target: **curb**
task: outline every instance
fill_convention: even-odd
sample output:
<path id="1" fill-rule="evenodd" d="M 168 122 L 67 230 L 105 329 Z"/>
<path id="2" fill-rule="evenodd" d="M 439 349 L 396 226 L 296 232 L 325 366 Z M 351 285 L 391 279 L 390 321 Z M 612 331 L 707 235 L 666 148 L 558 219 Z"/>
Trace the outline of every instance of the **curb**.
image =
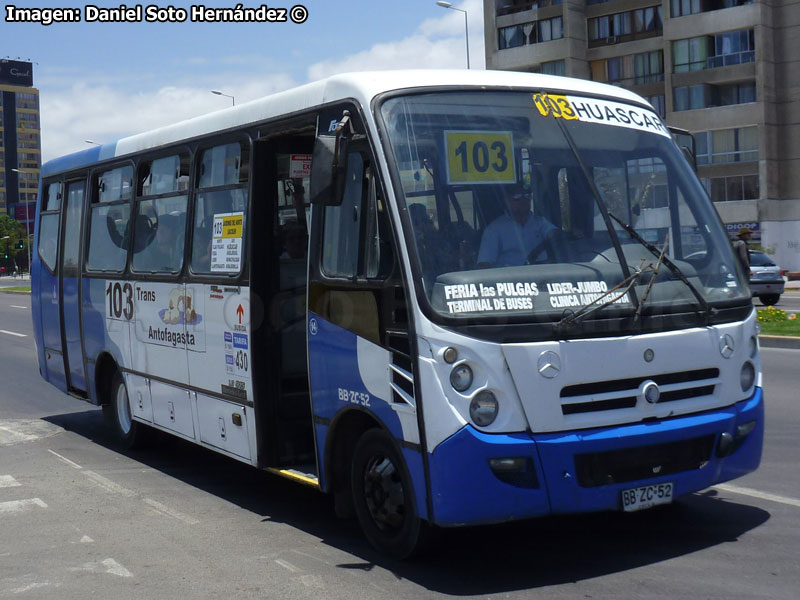
<path id="1" fill-rule="evenodd" d="M 800 337 L 789 336 L 759 335 L 759 346 L 766 348 L 800 349 Z"/>
<path id="2" fill-rule="evenodd" d="M 31 291 L 10 290 L 5 290 L 7 289 L 0 288 L 0 293 L 13 294 L 30 295 Z"/>

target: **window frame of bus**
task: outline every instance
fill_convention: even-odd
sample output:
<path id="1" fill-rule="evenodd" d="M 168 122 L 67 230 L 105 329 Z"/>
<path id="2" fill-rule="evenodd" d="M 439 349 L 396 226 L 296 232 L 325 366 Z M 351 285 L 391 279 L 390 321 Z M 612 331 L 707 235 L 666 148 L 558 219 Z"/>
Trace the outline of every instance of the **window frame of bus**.
<path id="1" fill-rule="evenodd" d="M 43 203 L 40 203 L 39 238 L 37 241 L 37 253 L 41 262 L 52 276 L 56 276 L 58 269 L 58 265 L 60 253 L 60 226 L 61 208 L 65 186 L 65 182 L 61 176 L 43 181 L 42 186 L 42 199 Z M 48 263 L 42 255 L 41 246 L 43 238 L 41 234 L 42 230 L 42 223 L 46 217 L 56 216 L 56 231 L 57 235 L 54 262 L 53 269 Z M 59 188 L 56 207 L 50 208 L 50 186 L 54 184 L 58 184 Z"/>
<path id="2" fill-rule="evenodd" d="M 189 226 L 193 170 L 195 154 L 188 145 L 179 145 L 138 156 L 135 174 L 135 187 L 132 199 L 131 220 L 133 221 L 132 232 L 129 238 L 128 259 L 127 263 L 128 271 L 133 275 L 150 277 L 156 279 L 178 280 L 186 270 L 187 258 L 187 241 L 189 237 Z M 134 250 L 137 238 L 136 223 L 141 203 L 181 196 L 186 196 L 186 205 L 183 244 L 180 268 L 176 271 L 160 271 L 138 270 L 134 269 Z M 178 156 L 181 164 L 188 163 L 188 182 L 185 190 L 172 190 L 168 192 L 143 195 L 143 167 L 165 157 Z"/>
<path id="3" fill-rule="evenodd" d="M 133 204 L 135 197 L 135 185 L 137 173 L 137 166 L 132 159 L 102 166 L 92 169 L 87 177 L 89 188 L 88 210 L 86 212 L 86 233 L 85 242 L 86 250 L 84 258 L 84 273 L 88 275 L 121 275 L 125 272 L 130 256 L 132 234 Z M 126 228 L 129 232 L 125 249 L 125 260 L 120 269 L 95 269 L 89 267 L 89 258 L 91 251 L 92 229 L 94 208 L 103 206 L 110 207 L 125 205 L 129 205 L 128 222 Z M 100 177 L 114 170 L 130 166 L 132 170 L 131 179 L 132 185 L 129 198 L 105 202 L 100 201 L 98 185 Z"/>
<path id="4" fill-rule="evenodd" d="M 189 278 L 193 281 L 215 281 L 224 280 L 233 282 L 245 277 L 248 270 L 248 259 L 250 251 L 249 218 L 253 179 L 253 138 L 246 130 L 236 132 L 201 141 L 196 147 L 194 153 L 189 217 L 191 232 L 185 264 Z M 244 212 L 240 266 L 237 272 L 219 271 L 194 271 L 194 248 L 197 226 L 196 222 L 198 195 L 228 191 L 236 189 L 245 190 Z M 214 186 L 200 187 L 200 181 L 203 175 L 201 168 L 203 156 L 209 150 L 238 142 L 240 149 L 239 180 L 236 184 L 230 183 Z M 242 171 L 246 164 L 246 178 L 242 181 Z M 247 152 L 247 161 L 242 160 L 243 151 Z"/>

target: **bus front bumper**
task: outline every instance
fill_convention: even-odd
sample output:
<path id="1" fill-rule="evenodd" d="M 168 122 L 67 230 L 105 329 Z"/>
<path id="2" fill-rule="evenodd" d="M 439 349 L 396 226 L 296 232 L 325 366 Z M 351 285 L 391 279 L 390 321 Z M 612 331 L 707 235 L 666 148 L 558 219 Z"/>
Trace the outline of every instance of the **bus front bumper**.
<path id="1" fill-rule="evenodd" d="M 760 463 L 764 430 L 764 407 L 762 389 L 757 387 L 750 398 L 726 408 L 659 421 L 577 431 L 542 434 L 486 434 L 468 426 L 438 446 L 429 458 L 433 515 L 433 522 L 441 526 L 473 525 L 562 513 L 574 513 L 622 509 L 622 491 L 660 483 L 673 483 L 673 499 L 741 476 L 756 469 Z"/>

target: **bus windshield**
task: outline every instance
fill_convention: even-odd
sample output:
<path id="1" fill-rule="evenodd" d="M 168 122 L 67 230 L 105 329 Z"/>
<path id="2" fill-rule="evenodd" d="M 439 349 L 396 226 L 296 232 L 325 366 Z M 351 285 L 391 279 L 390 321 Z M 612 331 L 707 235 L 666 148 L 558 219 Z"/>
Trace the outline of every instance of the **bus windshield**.
<path id="1" fill-rule="evenodd" d="M 407 210 L 406 237 L 430 307 L 442 316 L 459 319 L 508 318 L 558 322 L 582 310 L 589 319 L 612 314 L 641 316 L 705 310 L 717 303 L 749 302 L 747 283 L 712 206 L 687 161 L 656 114 L 643 107 L 612 100 L 528 92 L 480 92 L 458 91 L 393 97 L 382 102 L 381 113 L 394 156 L 395 180 L 401 184 L 400 207 Z"/>

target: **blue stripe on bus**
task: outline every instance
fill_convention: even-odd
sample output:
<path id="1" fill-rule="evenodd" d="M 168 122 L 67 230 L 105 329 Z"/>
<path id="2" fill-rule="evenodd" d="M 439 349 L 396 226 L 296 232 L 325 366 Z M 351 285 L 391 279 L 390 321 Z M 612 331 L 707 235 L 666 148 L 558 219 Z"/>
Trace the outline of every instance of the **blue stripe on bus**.
<path id="1" fill-rule="evenodd" d="M 311 377 L 312 402 L 315 417 L 331 420 L 343 409 L 357 407 L 374 415 L 398 441 L 404 439 L 401 425 L 398 415 L 390 406 L 391 398 L 378 398 L 368 391 L 359 371 L 356 334 L 340 327 L 316 315 L 309 313 L 309 327 L 317 332 L 309 334 L 309 366 Z M 347 393 L 347 400 L 340 399 L 340 394 Z M 368 396 L 368 406 L 364 403 Z"/>
<path id="2" fill-rule="evenodd" d="M 119 367 L 130 367 L 126 364 L 124 351 L 109 337 L 109 328 L 114 328 L 126 338 L 124 330 L 129 328 L 129 323 L 124 321 L 115 321 L 106 323 L 105 289 L 108 282 L 104 279 L 90 278 L 82 278 L 83 305 L 82 310 L 85 354 L 89 360 L 96 361 L 102 352 L 108 352 Z M 94 403 L 98 404 L 100 400 L 94 385 L 94 365 L 89 365 L 88 381 L 90 397 Z"/>
<path id="3" fill-rule="evenodd" d="M 314 314 L 309 312 L 309 365 L 314 416 L 330 423 L 344 410 L 364 410 L 371 414 L 398 440 L 404 440 L 403 431 L 398 415 L 391 407 L 391 398 L 379 398 L 367 390 L 359 372 L 357 335 Z M 422 457 L 419 451 L 404 447 L 402 451 L 411 477 L 418 514 L 423 518 L 427 518 L 426 489 Z M 324 459 L 329 426 L 318 423 L 315 427 L 319 465 L 325 465 Z M 329 482 L 324 479 L 324 468 L 319 481 L 323 490 L 330 491 Z M 369 406 L 360 404 L 361 394 L 369 395 Z M 347 393 L 347 401 L 340 399 L 340 394 Z M 351 398 L 359 398 L 358 406 Z M 389 377 L 387 364 L 386 378 Z"/>
<path id="4" fill-rule="evenodd" d="M 760 463 L 764 428 L 764 407 L 762 390 L 757 388 L 751 398 L 726 408 L 652 423 L 623 425 L 590 430 L 543 434 L 484 434 L 468 425 L 437 447 L 430 456 L 431 490 L 436 524 L 444 526 L 492 523 L 553 513 L 574 513 L 620 509 L 621 490 L 657 483 L 674 482 L 674 497 L 704 489 L 721 482 L 739 477 L 756 469 Z M 703 467 L 674 474 L 594 487 L 580 487 L 575 471 L 576 454 L 597 453 L 679 441 L 708 435 L 715 435 L 715 448 L 710 461 Z M 506 483 L 494 476 L 488 464 L 488 458 L 529 457 L 534 462 L 541 489 L 527 489 Z M 716 457 L 716 441 L 723 432 L 734 433 L 736 426 L 752 421 L 757 424 L 734 454 L 723 458 Z"/>
<path id="5" fill-rule="evenodd" d="M 44 164 L 41 171 L 41 177 L 46 177 L 58 174 L 89 166 L 101 161 L 116 157 L 117 142 L 113 142 L 99 146 L 96 145 L 81 151 L 51 160 Z"/>

